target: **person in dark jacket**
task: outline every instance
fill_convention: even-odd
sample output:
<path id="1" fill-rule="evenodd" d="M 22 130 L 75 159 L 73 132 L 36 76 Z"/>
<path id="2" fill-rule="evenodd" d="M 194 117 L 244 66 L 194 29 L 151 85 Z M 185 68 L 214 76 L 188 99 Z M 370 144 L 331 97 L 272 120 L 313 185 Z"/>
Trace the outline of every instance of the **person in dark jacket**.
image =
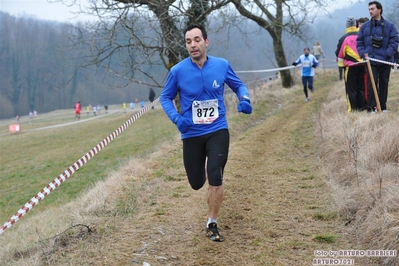
<path id="1" fill-rule="evenodd" d="M 154 101 L 156 95 L 154 90 L 152 89 L 154 88 L 150 88 L 149 91 L 149 101 L 152 102 Z M 152 109 L 154 109 L 154 106 L 152 106 Z"/>
<path id="2" fill-rule="evenodd" d="M 365 58 L 366 53 L 370 59 L 374 59 L 393 63 L 395 51 L 397 50 L 399 41 L 398 32 L 393 23 L 383 18 L 383 9 L 381 4 L 377 1 L 373 1 L 369 3 L 369 11 L 371 18 L 371 20 L 364 23 L 359 30 L 357 40 L 357 49 L 360 57 Z M 391 65 L 381 62 L 370 60 L 374 81 L 376 85 L 381 108 L 385 112 L 387 109 L 388 84 L 391 70 Z M 367 106 L 374 110 L 377 104 L 373 92 L 370 79 L 369 78 L 368 87 L 368 99 Z"/>

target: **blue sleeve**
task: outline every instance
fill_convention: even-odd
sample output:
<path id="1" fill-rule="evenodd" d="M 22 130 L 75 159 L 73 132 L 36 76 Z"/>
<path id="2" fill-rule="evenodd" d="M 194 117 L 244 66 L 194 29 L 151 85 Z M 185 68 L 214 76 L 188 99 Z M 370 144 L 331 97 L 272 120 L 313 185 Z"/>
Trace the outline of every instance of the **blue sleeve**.
<path id="1" fill-rule="evenodd" d="M 356 46 L 358 53 L 361 58 L 364 58 L 364 51 L 365 47 L 364 38 L 364 33 L 363 29 L 365 28 L 365 25 L 363 24 L 358 33 L 357 40 L 357 46 Z"/>
<path id="2" fill-rule="evenodd" d="M 172 122 L 176 124 L 177 121 L 180 116 L 175 107 L 173 101 L 177 95 L 178 89 L 177 81 L 174 74 L 171 72 L 169 72 L 164 88 L 160 96 L 160 102 L 164 110 L 168 117 Z"/>
<path id="3" fill-rule="evenodd" d="M 390 31 L 388 36 L 390 36 L 390 38 L 388 41 L 388 45 L 387 50 L 386 52 L 388 57 L 393 57 L 398 48 L 398 43 L 399 41 L 398 32 L 395 26 L 392 24 L 391 28 L 390 26 Z"/>
<path id="4" fill-rule="evenodd" d="M 230 65 L 231 64 L 228 64 L 226 80 L 226 84 L 234 91 L 240 101 L 241 97 L 245 96 L 249 97 L 249 93 L 247 88 L 244 84 L 239 78 L 233 70 Z"/>

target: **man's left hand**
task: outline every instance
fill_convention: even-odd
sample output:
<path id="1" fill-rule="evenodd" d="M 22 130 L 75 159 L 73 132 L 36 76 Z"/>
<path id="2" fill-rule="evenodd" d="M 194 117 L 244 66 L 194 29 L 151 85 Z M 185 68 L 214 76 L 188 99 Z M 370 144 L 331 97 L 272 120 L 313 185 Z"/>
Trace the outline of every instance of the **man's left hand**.
<path id="1" fill-rule="evenodd" d="M 241 112 L 245 114 L 251 114 L 252 112 L 252 106 L 251 106 L 249 98 L 246 97 L 241 99 L 237 107 L 238 112 Z"/>

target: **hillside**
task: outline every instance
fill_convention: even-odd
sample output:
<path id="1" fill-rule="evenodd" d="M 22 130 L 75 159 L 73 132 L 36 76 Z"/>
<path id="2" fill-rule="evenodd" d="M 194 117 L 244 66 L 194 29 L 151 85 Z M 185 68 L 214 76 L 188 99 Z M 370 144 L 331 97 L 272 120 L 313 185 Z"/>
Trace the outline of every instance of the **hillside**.
<path id="1" fill-rule="evenodd" d="M 254 112 L 250 117 L 234 113 L 230 117 L 231 139 L 229 159 L 225 172 L 226 195 L 219 220 L 221 231 L 226 240 L 222 243 L 211 242 L 205 237 L 206 207 L 206 188 L 194 192 L 188 185 L 181 160 L 181 144 L 178 135 L 161 145 L 151 154 L 138 158 L 132 158 L 77 200 L 67 204 L 59 210 L 51 209 L 44 211 L 40 216 L 22 218 L 19 225 L 0 236 L 0 241 L 9 241 L 19 233 L 28 231 L 26 238 L 32 241 L 27 249 L 9 250 L 14 256 L 6 255 L 8 265 L 184 265 L 311 265 L 316 251 L 359 250 L 367 248 L 357 244 L 351 233 L 354 228 L 345 225 L 346 219 L 337 210 L 333 189 L 325 183 L 327 174 L 320 158 L 321 152 L 318 120 L 323 106 L 340 100 L 338 113 L 346 114 L 342 82 L 337 81 L 336 72 L 325 74 L 318 73 L 315 90 L 309 102 L 305 103 L 301 86 L 297 85 L 294 89 L 282 89 L 275 85 L 265 84 L 251 92 L 255 99 Z M 380 265 L 380 261 L 367 258 L 351 257 L 357 265 Z M 57 228 L 58 232 L 49 236 L 46 227 Z M 36 228 L 36 234 L 27 229 L 32 222 Z M 236 103 L 232 103 L 228 107 L 232 114 Z M 46 223 L 40 225 L 45 216 Z"/>

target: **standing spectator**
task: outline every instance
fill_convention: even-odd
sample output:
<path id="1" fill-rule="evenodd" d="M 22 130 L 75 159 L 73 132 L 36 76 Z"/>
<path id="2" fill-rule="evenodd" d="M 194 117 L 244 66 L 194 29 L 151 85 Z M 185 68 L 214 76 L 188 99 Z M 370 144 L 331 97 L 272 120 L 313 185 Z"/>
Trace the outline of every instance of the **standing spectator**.
<path id="1" fill-rule="evenodd" d="M 149 100 L 151 104 L 154 100 L 156 95 L 154 90 L 152 89 L 154 88 L 150 88 L 149 91 Z M 154 106 L 152 106 L 152 109 L 154 109 Z"/>
<path id="2" fill-rule="evenodd" d="M 97 114 L 97 108 L 94 104 L 93 109 L 93 113 L 95 117 Z"/>
<path id="3" fill-rule="evenodd" d="M 135 105 L 132 101 L 130 104 L 130 108 L 133 110 Z"/>
<path id="4" fill-rule="evenodd" d="M 33 117 L 33 113 L 31 110 L 29 113 L 29 124 L 31 124 Z"/>
<path id="5" fill-rule="evenodd" d="M 363 61 L 360 57 L 357 50 L 356 45 L 356 41 L 358 30 L 356 26 L 356 21 L 354 17 L 347 17 L 346 26 L 346 34 L 340 39 L 338 45 L 340 50 L 336 51 L 339 58 L 344 58 L 345 74 L 345 84 L 347 103 L 347 108 L 348 112 L 356 111 L 360 111 L 365 107 L 364 86 L 364 64 L 355 64 Z"/>
<path id="6" fill-rule="evenodd" d="M 397 64 L 399 64 L 399 46 L 395 54 L 394 55 L 394 62 Z M 398 66 L 396 66 L 396 70 L 398 70 Z M 395 66 L 393 69 L 395 70 Z"/>
<path id="7" fill-rule="evenodd" d="M 222 204 L 224 195 L 223 176 L 224 168 L 227 162 L 229 145 L 229 135 L 224 98 L 224 88 L 226 83 L 235 93 L 239 101 L 238 111 L 248 114 L 252 112 L 247 88 L 234 72 L 226 59 L 206 55 L 209 42 L 205 28 L 200 25 L 189 25 L 184 32 L 186 48 L 190 56 L 171 68 L 163 90 L 160 97 L 161 104 L 168 117 L 179 129 L 183 143 L 183 160 L 189 183 L 194 190 L 200 190 L 208 179 L 209 187 L 207 201 L 208 207 L 207 236 L 214 241 L 223 241 L 224 237 L 218 233 L 217 220 Z M 178 93 L 180 94 L 181 114 L 176 110 L 173 101 Z"/>
<path id="8" fill-rule="evenodd" d="M 369 11 L 371 18 L 371 20 L 364 23 L 360 28 L 357 39 L 357 49 L 361 57 L 365 58 L 366 52 L 370 58 L 390 62 L 394 62 L 394 55 L 398 48 L 398 32 L 393 23 L 383 18 L 383 9 L 382 4 L 376 1 L 369 2 Z M 383 112 L 387 110 L 387 106 L 388 86 L 391 69 L 391 66 L 387 64 L 370 60 L 372 72 L 376 86 L 381 108 Z M 377 103 L 372 89 L 371 80 L 368 83 L 368 100 L 367 105 L 370 110 L 375 110 Z"/>
<path id="9" fill-rule="evenodd" d="M 97 107 L 98 114 L 102 113 L 101 112 L 101 106 L 99 103 Z"/>
<path id="10" fill-rule="evenodd" d="M 316 58 L 319 61 L 322 56 L 324 59 L 324 55 L 323 50 L 321 46 L 320 42 L 317 41 L 313 47 L 313 54 Z"/>
<path id="11" fill-rule="evenodd" d="M 311 54 L 310 53 L 310 49 L 308 48 L 304 48 L 304 54 L 299 57 L 296 61 L 292 63 L 292 65 L 297 66 L 298 64 L 302 64 L 302 81 L 305 97 L 305 102 L 309 101 L 308 92 L 308 87 L 312 93 L 314 90 L 313 83 L 315 72 L 314 68 L 315 69 L 318 65 L 318 60 Z"/>
<path id="12" fill-rule="evenodd" d="M 367 66 L 365 63 L 364 68 L 364 86 L 363 84 L 364 94 L 366 103 L 367 105 L 368 97 L 368 77 Z M 369 21 L 369 18 L 365 17 L 364 17 L 357 19 L 357 28 L 359 28 L 359 30 L 366 21 Z"/>
<path id="13" fill-rule="evenodd" d="M 75 105 L 75 119 L 76 119 L 80 120 L 81 108 L 81 104 L 79 100 Z"/>
<path id="14" fill-rule="evenodd" d="M 90 106 L 86 106 L 86 110 L 87 116 L 89 116 L 90 108 Z"/>
<path id="15" fill-rule="evenodd" d="M 124 114 L 125 112 L 126 114 L 126 103 L 123 103 L 122 106 Z"/>
<path id="16" fill-rule="evenodd" d="M 356 27 L 360 29 L 363 24 L 367 21 L 369 21 L 369 18 L 365 17 L 361 17 L 363 18 L 360 18 L 357 20 Z"/>
<path id="17" fill-rule="evenodd" d="M 145 102 L 143 100 L 140 102 L 141 108 L 143 108 L 145 107 Z"/>
<path id="18" fill-rule="evenodd" d="M 336 58 L 336 61 L 338 65 L 339 76 L 339 80 L 343 80 L 343 73 L 344 69 L 343 60 L 342 58 L 338 58 L 338 55 Z"/>
<path id="19" fill-rule="evenodd" d="M 105 113 L 107 114 L 108 109 L 108 105 L 106 102 L 104 105 Z"/>

